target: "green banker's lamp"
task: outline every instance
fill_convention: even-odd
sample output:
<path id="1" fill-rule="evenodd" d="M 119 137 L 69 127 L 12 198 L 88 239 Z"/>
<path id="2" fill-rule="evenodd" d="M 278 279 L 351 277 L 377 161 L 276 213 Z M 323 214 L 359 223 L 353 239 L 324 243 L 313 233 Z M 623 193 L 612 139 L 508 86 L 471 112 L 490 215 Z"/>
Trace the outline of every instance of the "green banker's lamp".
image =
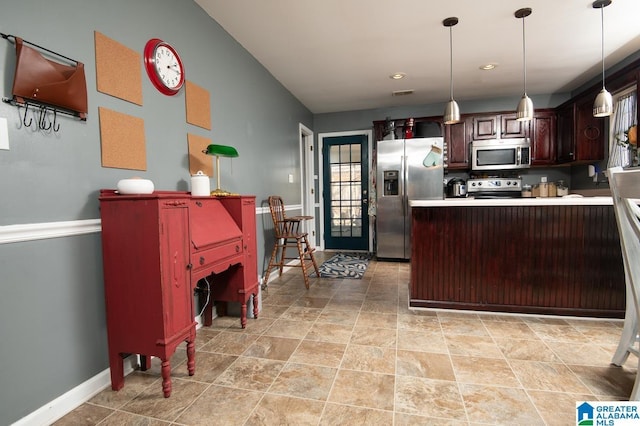
<path id="1" fill-rule="evenodd" d="M 228 146 L 213 144 L 211 144 L 202 152 L 208 155 L 214 155 L 216 158 L 216 166 L 215 164 L 216 172 L 217 188 L 211 192 L 211 196 L 225 196 L 234 195 L 229 192 L 221 189 L 220 178 L 220 157 L 238 157 L 239 155 L 236 149 L 232 147 Z"/>

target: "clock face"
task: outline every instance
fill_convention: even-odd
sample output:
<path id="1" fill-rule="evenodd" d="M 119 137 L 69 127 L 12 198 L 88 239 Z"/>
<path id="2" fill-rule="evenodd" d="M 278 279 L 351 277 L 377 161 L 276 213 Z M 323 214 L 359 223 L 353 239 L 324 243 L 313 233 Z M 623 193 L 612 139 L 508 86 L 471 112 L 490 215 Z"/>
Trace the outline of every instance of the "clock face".
<path id="1" fill-rule="evenodd" d="M 184 70 L 182 62 L 178 54 L 174 48 L 168 44 L 158 39 L 153 39 L 146 43 L 144 56 L 146 69 L 151 81 L 160 92 L 169 95 L 176 95 L 184 83 Z"/>

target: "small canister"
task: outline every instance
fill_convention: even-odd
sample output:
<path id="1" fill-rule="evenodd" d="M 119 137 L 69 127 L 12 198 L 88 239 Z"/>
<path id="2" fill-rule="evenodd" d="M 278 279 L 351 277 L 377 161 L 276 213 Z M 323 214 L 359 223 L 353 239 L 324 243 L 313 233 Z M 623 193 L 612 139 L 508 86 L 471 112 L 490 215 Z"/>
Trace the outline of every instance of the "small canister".
<path id="1" fill-rule="evenodd" d="M 527 198 L 533 197 L 532 196 L 532 186 L 528 184 L 526 184 L 522 186 L 521 196 Z"/>
<path id="2" fill-rule="evenodd" d="M 196 174 L 191 176 L 191 192 L 192 196 L 210 196 L 210 178 L 201 171 L 198 171 Z"/>

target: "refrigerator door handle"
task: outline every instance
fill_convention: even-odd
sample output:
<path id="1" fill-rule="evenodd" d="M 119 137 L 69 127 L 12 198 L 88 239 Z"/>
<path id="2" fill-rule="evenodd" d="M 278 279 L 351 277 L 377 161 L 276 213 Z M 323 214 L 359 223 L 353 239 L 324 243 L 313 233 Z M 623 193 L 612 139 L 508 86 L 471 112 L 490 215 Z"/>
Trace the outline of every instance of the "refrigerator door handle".
<path id="1" fill-rule="evenodd" d="M 408 201 L 407 203 L 407 193 L 408 165 L 408 156 L 401 156 L 402 170 L 402 183 L 401 194 L 402 214 L 403 218 L 406 214 Z"/>

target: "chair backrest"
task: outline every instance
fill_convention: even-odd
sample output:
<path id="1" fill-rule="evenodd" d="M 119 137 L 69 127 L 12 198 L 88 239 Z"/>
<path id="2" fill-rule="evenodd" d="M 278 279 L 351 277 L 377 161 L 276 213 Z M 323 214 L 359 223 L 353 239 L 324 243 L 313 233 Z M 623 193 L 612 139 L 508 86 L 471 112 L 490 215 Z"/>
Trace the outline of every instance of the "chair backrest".
<path id="1" fill-rule="evenodd" d="M 624 170 L 619 166 L 608 170 L 614 206 L 620 237 L 622 253 L 627 284 L 630 288 L 636 308 L 636 312 L 640 313 L 640 205 L 640 170 Z"/>
<path id="2" fill-rule="evenodd" d="M 286 233 L 287 228 L 286 221 L 285 207 L 282 198 L 278 196 L 273 195 L 268 197 L 268 200 L 270 211 L 274 226 L 274 230 L 276 238 L 282 238 Z"/>

